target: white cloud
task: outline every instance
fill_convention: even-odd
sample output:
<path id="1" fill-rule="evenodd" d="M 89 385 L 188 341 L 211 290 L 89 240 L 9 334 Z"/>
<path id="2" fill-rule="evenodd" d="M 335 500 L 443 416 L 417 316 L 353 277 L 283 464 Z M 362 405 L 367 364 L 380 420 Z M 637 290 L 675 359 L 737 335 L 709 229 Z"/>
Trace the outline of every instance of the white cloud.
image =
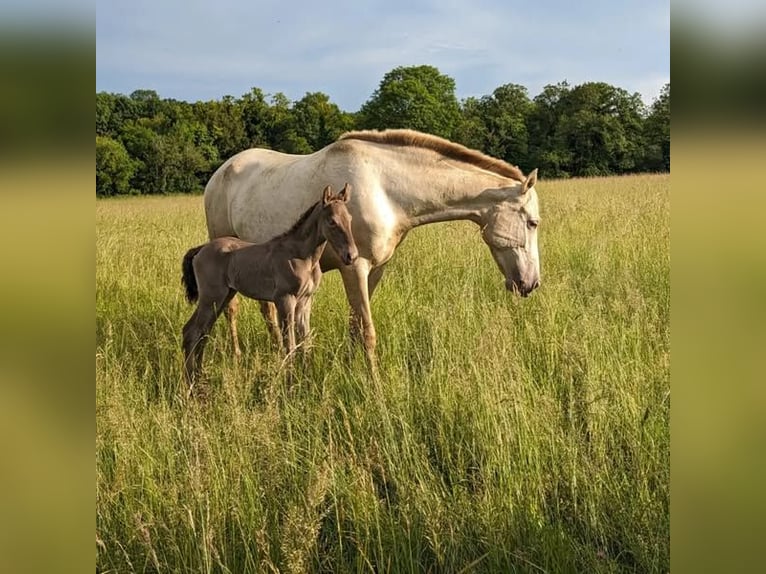
<path id="1" fill-rule="evenodd" d="M 288 3 L 274 1 L 183 4 L 177 5 L 138 0 L 128 3 L 102 2 L 97 13 L 97 89 L 128 92 L 140 87 L 155 89 L 162 95 L 187 99 L 240 95 L 255 86 L 270 92 L 282 91 L 296 99 L 308 91 L 324 91 L 345 110 L 356 110 L 377 87 L 384 74 L 399 65 L 433 65 L 456 80 L 458 97 L 487 94 L 506 82 L 526 85 L 533 97 L 546 84 L 568 79 L 572 83 L 599 79 L 632 91 L 639 89 L 649 101 L 657 94 L 644 94 L 644 89 L 654 91 L 659 78 L 669 77 L 669 51 L 667 33 L 658 26 L 658 14 L 670 13 L 665 1 L 627 3 L 609 11 L 589 9 L 586 2 L 576 6 L 563 2 L 531 5 L 515 1 L 489 0 L 470 2 L 435 0 L 424 2 L 389 0 L 379 5 L 346 1 L 332 5 L 298 0 Z M 164 92 L 171 85 L 175 93 Z"/>

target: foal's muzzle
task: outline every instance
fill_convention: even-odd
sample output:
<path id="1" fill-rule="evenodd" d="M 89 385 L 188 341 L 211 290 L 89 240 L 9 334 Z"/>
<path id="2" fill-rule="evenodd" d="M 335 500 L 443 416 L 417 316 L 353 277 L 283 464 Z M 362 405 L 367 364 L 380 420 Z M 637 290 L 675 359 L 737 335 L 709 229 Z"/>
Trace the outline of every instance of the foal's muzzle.
<path id="1" fill-rule="evenodd" d="M 342 256 L 342 260 L 345 265 L 350 265 L 354 263 L 358 256 L 358 252 L 355 250 L 353 251 L 346 251 Z"/>

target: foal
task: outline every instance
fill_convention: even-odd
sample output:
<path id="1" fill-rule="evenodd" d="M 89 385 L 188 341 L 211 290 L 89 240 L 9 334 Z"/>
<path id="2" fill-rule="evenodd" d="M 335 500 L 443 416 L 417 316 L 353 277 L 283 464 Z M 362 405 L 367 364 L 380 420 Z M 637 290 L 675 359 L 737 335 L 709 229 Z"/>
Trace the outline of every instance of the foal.
<path id="1" fill-rule="evenodd" d="M 183 329 L 184 368 L 187 379 L 191 385 L 200 371 L 206 338 L 217 318 L 237 292 L 250 298 L 276 303 L 284 348 L 289 356 L 296 349 L 295 322 L 296 313 L 300 320 L 297 326 L 300 341 L 308 335 L 311 300 L 320 283 L 322 274 L 319 262 L 328 241 L 345 264 L 349 265 L 357 258 L 358 252 L 351 230 L 351 218 L 346 205 L 350 196 L 350 184 L 346 184 L 336 196 L 329 185 L 324 189 L 322 199 L 306 211 L 289 231 L 263 244 L 253 244 L 234 237 L 221 237 L 187 251 L 182 266 L 183 273 L 182 280 L 190 303 L 197 301 L 197 307 Z"/>

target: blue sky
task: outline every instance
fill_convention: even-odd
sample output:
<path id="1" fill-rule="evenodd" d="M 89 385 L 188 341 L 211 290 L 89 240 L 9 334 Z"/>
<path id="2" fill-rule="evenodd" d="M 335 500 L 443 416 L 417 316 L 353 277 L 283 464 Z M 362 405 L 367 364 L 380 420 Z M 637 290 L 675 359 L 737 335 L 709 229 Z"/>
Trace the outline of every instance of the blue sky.
<path id="1" fill-rule="evenodd" d="M 360 1 L 284 0 L 228 1 L 96 0 L 97 90 L 128 94 L 138 88 L 156 90 L 161 96 L 190 101 L 218 99 L 227 94 L 237 97 L 257 86 L 267 93 L 282 92 L 295 101 L 307 92 L 322 91 L 345 111 L 356 111 L 371 96 L 386 72 L 398 66 L 432 65 L 455 80 L 458 99 L 489 94 L 500 85 L 513 82 L 527 87 L 532 98 L 546 85 L 566 80 L 573 85 L 588 81 L 603 81 L 641 95 L 650 104 L 670 77 L 670 0 L 584 1 L 542 0 L 526 3 L 515 0 L 386 0 Z"/>

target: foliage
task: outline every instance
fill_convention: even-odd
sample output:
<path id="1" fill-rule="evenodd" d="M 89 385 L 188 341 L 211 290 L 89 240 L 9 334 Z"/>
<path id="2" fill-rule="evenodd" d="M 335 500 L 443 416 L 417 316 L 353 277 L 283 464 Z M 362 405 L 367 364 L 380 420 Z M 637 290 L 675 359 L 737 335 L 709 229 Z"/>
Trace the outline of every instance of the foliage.
<path id="1" fill-rule="evenodd" d="M 451 77 L 441 74 L 438 69 L 432 66 L 413 66 L 411 67 L 397 67 L 385 75 L 378 88 L 360 110 L 360 127 L 364 129 L 409 128 L 451 138 L 460 121 L 460 109 L 455 94 L 455 82 Z"/>
<path id="2" fill-rule="evenodd" d="M 245 355 L 235 364 L 222 318 L 207 347 L 205 398 L 188 399 L 181 371 L 180 330 L 191 311 L 178 280 L 182 253 L 205 239 L 199 198 L 165 197 L 96 202 L 96 565 L 98 571 L 133 572 L 669 572 L 670 477 L 670 327 L 669 180 L 668 175 L 540 182 L 538 186 L 544 221 L 540 230 L 544 274 L 542 287 L 527 299 L 510 296 L 473 223 L 455 222 L 423 227 L 398 249 L 373 300 L 382 372 L 378 383 L 368 381 L 362 356 L 347 353 L 347 305 L 338 273 L 326 274 L 313 307 L 314 354 L 291 387 L 283 380 L 280 359 L 271 348 L 256 303 L 242 301 L 239 327 Z"/>
<path id="3" fill-rule="evenodd" d="M 105 136 L 96 135 L 96 195 L 109 196 L 127 194 L 131 192 L 130 181 L 136 169 L 136 165 L 121 142 L 117 141 Z"/>
<path id="4" fill-rule="evenodd" d="M 194 106 L 194 115 L 205 127 L 220 158 L 224 159 L 232 156 L 246 148 L 251 147 L 247 132 L 243 106 L 231 96 L 224 96 L 221 101 L 197 102 Z"/>
<path id="5" fill-rule="evenodd" d="M 386 74 L 375 92 L 356 114 L 343 111 L 323 92 L 311 92 L 292 102 L 284 93 L 268 94 L 255 87 L 240 97 L 224 96 L 221 100 L 191 103 L 161 98 L 154 90 L 136 90 L 128 96 L 102 92 L 96 93 L 96 135 L 122 145 L 129 155 L 130 162 L 121 161 L 130 181 L 97 185 L 97 196 L 131 191 L 144 194 L 200 192 L 220 162 L 249 147 L 262 147 L 295 154 L 313 153 L 337 139 L 340 134 L 353 129 L 411 128 L 446 137 L 529 170 L 536 167 L 547 178 L 670 170 L 670 87 L 669 83 L 647 112 L 638 95 L 598 81 L 572 87 L 566 82 L 547 86 L 532 100 L 525 87 L 509 83 L 494 89 L 493 94 L 456 101 L 454 80 L 432 66 L 397 67 Z M 107 173 L 101 170 L 102 182 Z"/>
<path id="6" fill-rule="evenodd" d="M 306 94 L 303 98 L 295 103 L 292 109 L 296 127 L 304 137 L 309 149 L 313 151 L 320 149 L 336 140 L 341 134 L 354 128 L 354 119 L 350 114 L 342 112 L 336 104 L 331 103 L 328 96 L 320 92 Z"/>
<path id="7" fill-rule="evenodd" d="M 532 139 L 535 143 L 532 160 L 543 172 L 563 176 L 592 176 L 641 171 L 647 168 L 643 161 L 645 144 L 643 128 L 645 109 L 638 93 L 630 94 L 626 91 L 601 82 L 590 82 L 571 88 L 565 82 L 554 86 L 546 86 L 542 93 L 535 99 L 536 107 L 532 114 L 531 125 Z"/>
<path id="8" fill-rule="evenodd" d="M 645 128 L 647 149 L 646 166 L 651 171 L 670 171 L 670 84 L 666 84 L 661 93 L 652 105 L 649 115 L 645 123 Z"/>
<path id="9" fill-rule="evenodd" d="M 480 99 L 470 98 L 463 104 L 463 118 L 465 129 L 456 139 L 470 147 L 481 150 L 490 155 L 503 159 L 528 171 L 533 168 L 529 161 L 529 138 L 527 125 L 529 117 L 533 109 L 533 105 L 528 96 L 526 88 L 513 84 L 507 84 L 496 89 L 491 96 L 484 96 Z"/>

